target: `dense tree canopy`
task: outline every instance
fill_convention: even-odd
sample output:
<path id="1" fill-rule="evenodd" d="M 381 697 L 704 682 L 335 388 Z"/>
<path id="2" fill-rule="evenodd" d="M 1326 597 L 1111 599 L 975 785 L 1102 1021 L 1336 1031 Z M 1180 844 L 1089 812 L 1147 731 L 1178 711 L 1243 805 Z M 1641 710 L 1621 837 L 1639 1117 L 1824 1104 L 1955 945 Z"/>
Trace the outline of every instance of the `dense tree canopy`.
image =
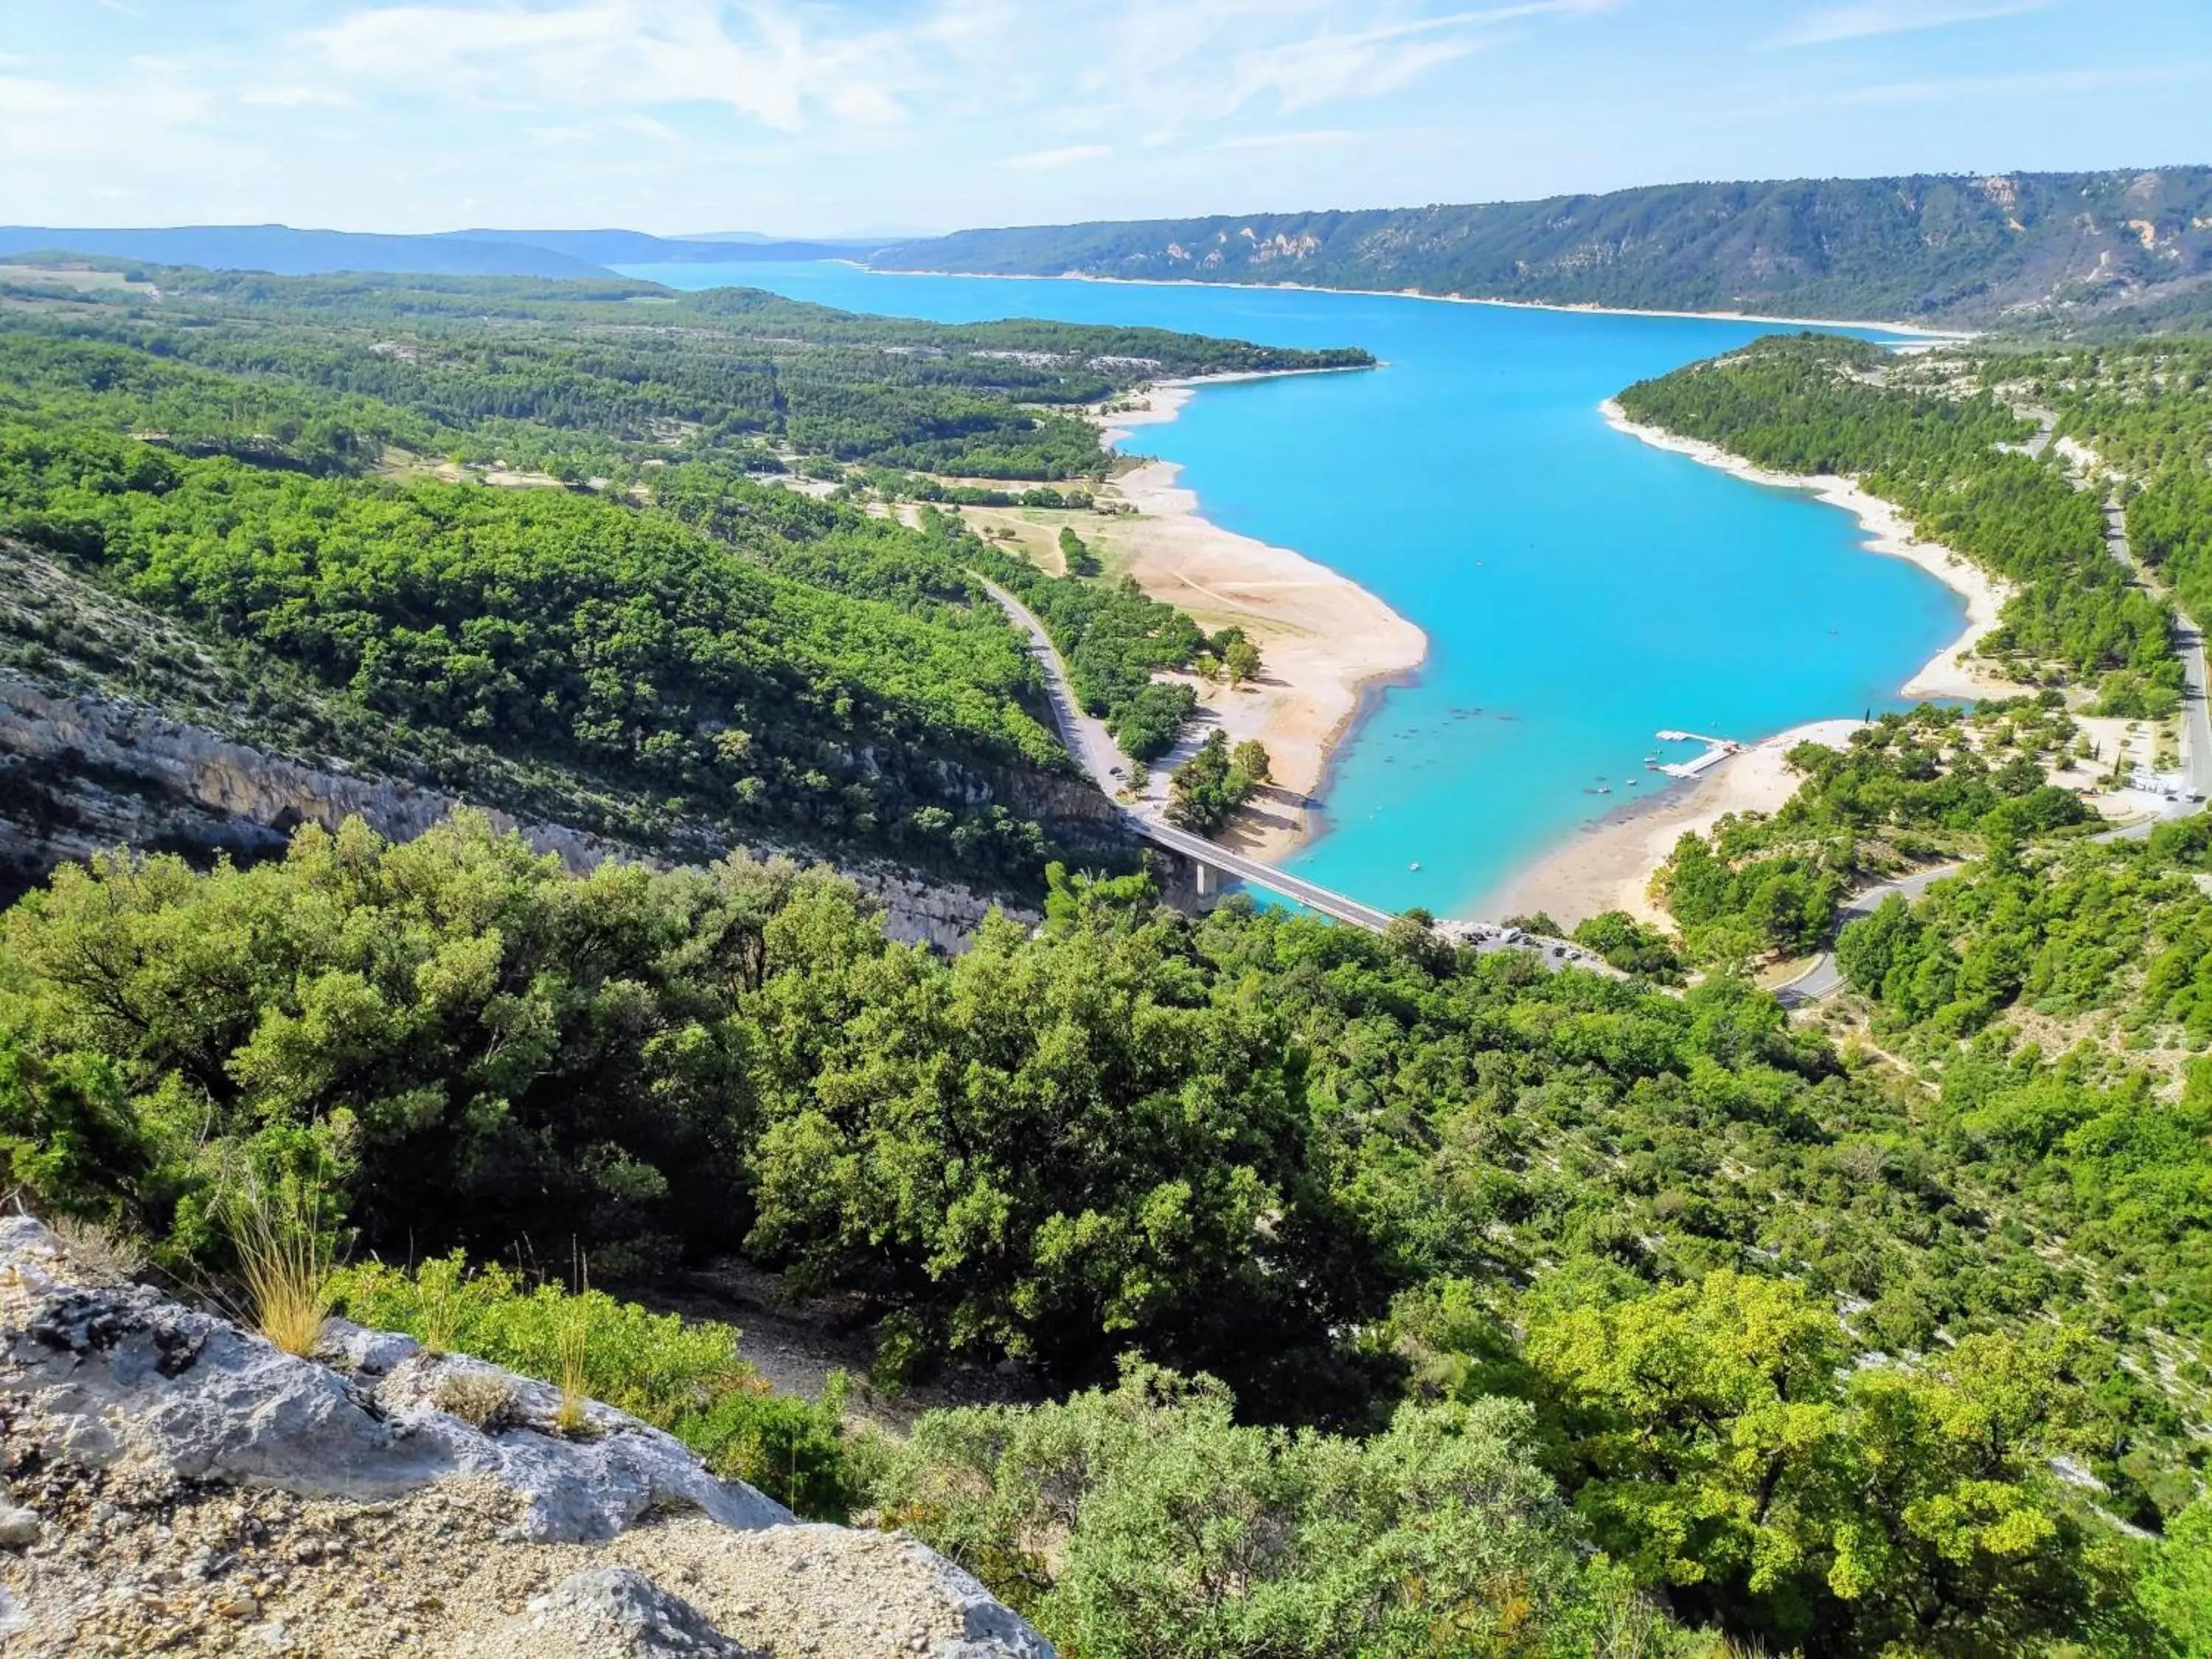
<path id="1" fill-rule="evenodd" d="M 891 1372 L 952 1357 L 1023 1356 L 1042 1379 L 1081 1387 L 1110 1378 L 1124 1351 L 1222 1376 L 1260 1419 L 1378 1428 L 1401 1392 L 1475 1407 L 1500 1394 L 1534 1403 L 1537 1460 L 1630 1586 L 1736 1632 L 1863 1653 L 1893 1639 L 1969 1653 L 1977 1620 L 2025 1644 L 2121 1614 L 2105 1525 L 2040 1469 L 2063 1452 L 2145 1519 L 2186 1506 L 2196 1455 L 2159 1388 L 2112 1366 L 2136 1335 L 2103 1286 L 2154 1246 L 2082 1220 L 2066 1264 L 1988 1224 L 1963 1145 L 1924 1133 L 1915 1097 L 1786 1024 L 1766 996 L 1723 980 L 1680 995 L 1534 963 L 1231 906 L 1196 924 L 1158 908 L 1143 878 L 1058 878 L 1042 933 L 995 924 L 957 962 L 890 943 L 853 891 L 825 876 L 742 864 L 659 875 L 611 865 L 583 879 L 469 822 L 404 846 L 306 830 L 285 862 L 196 877 L 171 858 L 106 860 L 24 901 L 0 929 L 0 1161 L 36 1204 L 142 1228 L 174 1260 L 222 1260 L 214 1198 L 236 1163 L 319 1176 L 358 1244 L 412 1253 L 568 1237 L 617 1275 L 732 1249 L 873 1310 Z M 1325 1520 L 1334 1480 L 1480 1449 L 1445 1419 L 1412 1419 L 1368 1447 L 1251 1448 L 1254 1502 Z M 1077 1622 L 1119 1571 L 1177 1575 L 1115 1532 L 1123 1499 L 1099 1499 L 1097 1554 L 1054 1603 Z M 1131 1517 L 1164 1496 L 1160 1446 L 1129 1471 Z M 1381 1540 L 1414 1514 L 1381 1486 L 1358 1524 Z M 1271 1566 L 1300 1607 L 1328 1552 Z M 1863 1352 L 1887 1366 L 1838 1385 L 1836 1363 Z M 1405 1548 L 1456 1547 L 1424 1523 Z M 1968 1431 L 2002 1406 L 2002 1436 Z M 2054 1314 L 2063 1342 L 2030 1338 Z"/>
<path id="2" fill-rule="evenodd" d="M 2057 684 L 2129 672 L 2169 687 L 2179 686 L 2166 607 L 2130 583 L 2125 568 L 2106 552 L 2101 506 L 2095 494 L 2074 488 L 2057 455 L 2023 453 L 2036 426 L 1990 394 L 1925 382 L 1864 341 L 1810 334 L 1765 337 L 1738 354 L 1692 365 L 1622 392 L 1620 403 L 1632 418 L 1713 442 L 1762 466 L 1791 473 L 1845 473 L 1901 507 L 1918 534 L 1955 550 L 2016 586 L 1997 629 L 1982 645 L 2027 678 Z"/>

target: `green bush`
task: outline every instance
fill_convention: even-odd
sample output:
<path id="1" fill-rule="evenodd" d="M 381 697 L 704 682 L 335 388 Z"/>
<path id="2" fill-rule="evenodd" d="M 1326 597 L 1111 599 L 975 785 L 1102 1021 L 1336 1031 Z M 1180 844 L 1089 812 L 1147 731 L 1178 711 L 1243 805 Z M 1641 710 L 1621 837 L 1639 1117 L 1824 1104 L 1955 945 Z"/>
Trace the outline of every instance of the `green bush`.
<path id="1" fill-rule="evenodd" d="M 727 1325 L 658 1314 L 597 1291 L 571 1291 L 553 1282 L 530 1286 L 496 1263 L 472 1271 L 459 1251 L 405 1272 L 375 1261 L 348 1267 L 338 1275 L 336 1299 L 346 1316 L 367 1326 L 406 1332 L 435 1350 L 464 1352 L 549 1382 L 561 1378 L 562 1334 L 580 1321 L 586 1334 L 585 1372 L 590 1395 L 676 1435 L 724 1479 L 743 1480 L 809 1518 L 844 1522 L 857 1494 L 842 1430 L 843 1379 L 835 1376 L 820 1402 L 776 1395 L 738 1352 L 738 1331 Z"/>
<path id="2" fill-rule="evenodd" d="M 1528 1409 L 1509 1400 L 1401 1409 L 1385 1432 L 1365 1439 L 1237 1424 L 1229 1392 L 1217 1382 L 1131 1364 L 1115 1389 L 1080 1393 L 1057 1405 L 938 1411 L 921 1419 L 907 1450 L 880 1480 L 881 1519 L 904 1526 L 974 1571 L 1067 1652 L 1089 1659 L 1207 1659 L 1356 1654 L 1371 1659 L 1454 1655 L 1664 1654 L 1708 1651 L 1706 1639 L 1674 1630 L 1606 1564 L 1580 1551 L 1574 1519 L 1532 1457 Z"/>

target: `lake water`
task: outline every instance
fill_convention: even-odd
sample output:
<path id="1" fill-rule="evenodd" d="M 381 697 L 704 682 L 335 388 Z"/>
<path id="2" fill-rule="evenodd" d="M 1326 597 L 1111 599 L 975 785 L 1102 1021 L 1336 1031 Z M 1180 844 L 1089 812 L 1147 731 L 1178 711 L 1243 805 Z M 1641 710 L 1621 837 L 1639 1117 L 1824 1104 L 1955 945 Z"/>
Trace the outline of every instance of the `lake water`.
<path id="1" fill-rule="evenodd" d="M 887 275 L 838 264 L 747 264 L 629 268 L 674 287 L 752 286 L 850 309 L 961 323 L 1012 315 L 1152 325 L 1290 346 L 1362 345 L 1385 361 L 1380 371 L 1235 383 L 1201 390 L 1174 422 L 1142 428 L 1127 447 L 1180 463 L 1208 519 L 1327 563 L 1379 595 L 1427 633 L 1431 652 L 1413 684 L 1389 689 L 1340 755 L 1323 791 L 1328 829 L 1287 863 L 1302 874 L 1388 910 L 1422 904 L 1440 915 L 1481 916 L 1516 872 L 1659 781 L 1643 767 L 1662 727 L 1756 739 L 1804 721 L 1901 706 L 1895 690 L 1964 627 L 1961 602 L 1910 562 L 1864 553 L 1855 519 L 1797 491 L 1757 487 L 1613 431 L 1596 405 L 1631 382 L 1741 344 L 1771 328 L 1745 322 L 1580 313 L 1291 290 Z"/>

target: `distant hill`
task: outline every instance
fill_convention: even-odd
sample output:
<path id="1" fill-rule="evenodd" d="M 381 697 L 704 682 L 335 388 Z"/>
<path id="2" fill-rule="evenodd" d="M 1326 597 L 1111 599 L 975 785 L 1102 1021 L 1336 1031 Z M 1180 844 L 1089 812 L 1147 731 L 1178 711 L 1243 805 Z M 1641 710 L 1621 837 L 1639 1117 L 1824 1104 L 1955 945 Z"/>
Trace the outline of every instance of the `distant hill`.
<path id="1" fill-rule="evenodd" d="M 1525 203 L 1240 216 L 967 231 L 884 249 L 872 262 L 878 269 L 1303 284 L 1662 309 L 1728 310 L 1972 325 L 2033 316 L 2072 319 L 2161 305 L 2212 286 L 2212 167 L 2148 171 L 1670 185 Z"/>
<path id="2" fill-rule="evenodd" d="M 398 274 L 600 278 L 616 264 L 774 262 L 857 258 L 882 245 L 867 241 L 771 240 L 738 233 L 726 240 L 669 239 L 624 229 L 538 230 L 472 229 L 424 235 L 374 234 L 264 225 L 116 229 L 0 226 L 0 258 L 49 250 L 154 262 L 165 265 L 257 270 L 289 276 L 351 271 Z"/>
<path id="3" fill-rule="evenodd" d="M 449 234 L 449 239 L 540 248 L 597 264 L 668 263 L 724 263 L 793 261 L 853 257 L 882 245 L 862 242 L 757 238 L 741 232 L 726 239 L 669 239 L 624 229 L 573 230 L 510 230 L 474 229 Z"/>
<path id="4" fill-rule="evenodd" d="M 177 265 L 264 271 L 290 276 L 343 271 L 571 278 L 606 276 L 609 273 L 588 259 L 550 248 L 511 240 L 488 241 L 447 235 L 385 235 L 263 225 L 179 227 L 161 228 L 76 228 L 19 226 L 0 227 L 0 257 L 53 249 Z"/>

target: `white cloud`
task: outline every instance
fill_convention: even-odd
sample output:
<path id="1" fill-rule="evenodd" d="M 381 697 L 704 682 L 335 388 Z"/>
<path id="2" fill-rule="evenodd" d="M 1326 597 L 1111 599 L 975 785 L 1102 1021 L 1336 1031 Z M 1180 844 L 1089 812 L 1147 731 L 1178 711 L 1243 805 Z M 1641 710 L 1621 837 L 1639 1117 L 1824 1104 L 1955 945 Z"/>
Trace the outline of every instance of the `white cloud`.
<path id="1" fill-rule="evenodd" d="M 2201 82 L 2212 91 L 2212 61 L 2193 60 L 2161 64 L 2102 66 L 2073 70 L 1942 76 L 1838 87 L 1803 94 L 1712 102 L 1698 114 L 1699 125 L 1759 129 L 1777 121 L 1822 111 L 1933 106 L 1950 109 L 1990 102 L 2032 108 L 2043 100 L 2071 100 L 2081 95 L 2134 88 L 2148 89 Z M 2002 169 L 2011 164 L 2002 155 L 1925 170 L 1970 171 L 1984 166 Z M 1893 170 L 1912 171 L 1914 163 Z"/>
<path id="2" fill-rule="evenodd" d="M 799 0 L 567 0 L 544 6 L 510 0 L 412 0 L 353 11 L 301 40 L 343 82 L 486 107 L 586 112 L 682 103 L 720 105 L 775 131 L 795 135 L 828 126 L 890 127 L 925 112 L 933 121 L 984 114 L 1047 116 L 1073 137 L 1134 111 L 1183 126 L 1230 118 L 1259 100 L 1288 112 L 1385 96 L 1475 51 L 1508 26 L 1606 11 L 1619 0 L 1539 0 L 1437 13 L 1424 0 L 1135 0 L 1109 9 L 1068 8 L 1064 0 L 933 0 L 889 23 Z M 1082 98 L 1069 99 L 1061 64 L 1073 64 Z"/>
<path id="3" fill-rule="evenodd" d="M 180 201 L 213 179 L 232 176 L 258 159 L 249 147 L 213 131 L 210 123 L 217 106 L 206 88 L 165 59 L 141 57 L 125 61 L 113 81 L 89 85 L 0 73 L 0 179 L 8 181 L 7 206 L 0 216 L 45 223 L 83 223 L 85 199 Z"/>
<path id="4" fill-rule="evenodd" d="M 645 114 L 633 112 L 578 123 L 528 127 L 523 130 L 528 137 L 542 143 L 584 146 L 600 145 L 623 137 L 642 137 L 672 149 L 684 145 L 683 137 L 666 124 Z"/>
<path id="5" fill-rule="evenodd" d="M 1863 0 L 1860 3 L 1809 12 L 1777 37 L 1774 45 L 1789 46 L 1820 45 L 2008 17 L 2045 9 L 2051 0 Z"/>
<path id="6" fill-rule="evenodd" d="M 415 3 L 356 12 L 304 39 L 343 78 L 491 106 L 588 110 L 688 103 L 719 104 L 775 131 L 798 133 L 814 118 L 879 125 L 902 118 L 900 47 L 912 31 L 874 29 L 842 37 L 811 31 L 799 12 L 777 0 L 750 0 L 728 7 L 712 0 L 588 0 L 543 10 L 504 1 L 476 4 Z"/>
<path id="7" fill-rule="evenodd" d="M 2212 64 L 2194 63 L 2153 65 L 2126 66 L 2009 75 L 1934 78 L 1847 88 L 1802 102 L 1833 107 L 1944 102 L 1973 98 L 2095 92 L 2212 78 Z"/>
<path id="8" fill-rule="evenodd" d="M 1003 159 L 996 164 L 1004 168 L 1024 171 L 1051 171 L 1110 155 L 1113 152 L 1111 146 L 1101 144 L 1079 144 L 1032 151 Z"/>

